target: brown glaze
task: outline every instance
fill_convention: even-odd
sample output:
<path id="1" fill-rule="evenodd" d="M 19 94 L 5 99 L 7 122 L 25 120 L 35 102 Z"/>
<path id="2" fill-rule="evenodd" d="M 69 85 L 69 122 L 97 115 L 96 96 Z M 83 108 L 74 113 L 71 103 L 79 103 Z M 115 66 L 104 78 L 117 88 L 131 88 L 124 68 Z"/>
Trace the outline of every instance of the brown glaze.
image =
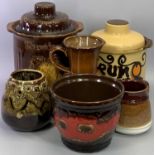
<path id="1" fill-rule="evenodd" d="M 7 27 L 9 32 L 13 33 L 14 35 L 14 55 L 15 69 L 29 68 L 33 69 L 37 69 L 43 71 L 45 74 L 49 83 L 49 85 L 58 78 L 58 74 L 54 66 L 50 63 L 49 56 L 49 50 L 53 48 L 57 45 L 61 45 L 64 38 L 71 35 L 75 35 L 83 29 L 83 24 L 79 22 L 69 19 L 67 15 L 60 12 L 56 12 L 55 9 L 55 5 L 52 3 L 46 2 L 42 2 L 40 3 L 36 3 L 35 6 L 34 12 L 27 13 L 22 16 L 20 21 L 16 21 L 9 23 Z"/>
<path id="2" fill-rule="evenodd" d="M 151 121 L 151 114 L 149 100 L 144 101 L 146 102 L 141 102 L 138 104 L 132 105 L 132 106 L 128 104 L 125 104 L 124 100 L 122 103 L 121 110 L 121 116 L 119 121 L 119 125 L 124 126 L 122 127 L 127 127 L 131 128 L 136 127 L 140 127 L 144 125 L 145 125 Z"/>
<path id="3" fill-rule="evenodd" d="M 38 39 L 32 38 L 25 38 L 15 35 L 14 36 L 14 53 L 15 65 L 15 69 L 27 68 L 38 69 L 42 65 L 45 63 L 50 63 L 49 58 L 49 51 L 53 46 L 57 44 L 61 44 L 62 40 L 63 40 L 62 38 L 56 39 L 52 39 L 42 38 Z"/>
<path id="4" fill-rule="evenodd" d="M 40 3 L 36 3 L 34 8 L 34 12 L 29 12 L 24 14 L 21 18 L 20 22 L 16 25 L 15 30 L 20 33 L 28 34 L 32 34 L 37 35 L 42 34 L 55 35 L 64 34 L 75 31 L 76 29 L 77 28 L 72 20 L 70 20 L 66 14 L 61 12 L 56 12 L 55 8 L 55 4 L 48 2 L 38 2 Z"/>
<path id="5" fill-rule="evenodd" d="M 6 111 L 2 111 L 3 119 L 6 123 L 7 124 L 13 129 L 17 131 L 28 132 L 40 130 L 49 125 L 51 125 L 52 121 L 48 118 L 51 118 L 51 112 L 47 112 L 42 116 L 27 116 L 20 119 L 19 119 L 14 116 L 10 115 L 11 114 L 4 112 Z M 49 120 L 48 122 L 46 121 Z"/>
<path id="6" fill-rule="evenodd" d="M 124 93 L 124 88 L 121 82 L 118 81 L 114 79 L 104 76 L 100 76 L 89 74 L 82 74 L 78 75 L 75 75 L 67 76 L 61 79 L 54 83 L 52 88 L 54 96 L 59 99 L 69 103 L 72 105 L 77 105 L 84 106 L 88 105 L 90 106 L 108 104 L 108 103 L 113 101 L 118 98 L 122 98 L 121 97 Z M 93 101 L 91 100 L 92 98 L 93 100 Z M 90 97 L 91 99 L 88 98 Z"/>
<path id="7" fill-rule="evenodd" d="M 56 93 L 57 94 L 62 97 L 71 100 L 85 102 L 93 102 L 101 100 L 106 100 L 113 97 L 117 96 L 120 92 L 117 88 L 113 87 L 110 85 L 105 83 L 93 81 L 84 81 L 78 82 L 78 79 L 77 82 L 71 82 L 69 86 L 67 83 L 57 88 Z"/>
<path id="8" fill-rule="evenodd" d="M 111 141 L 113 132 L 114 131 L 119 118 L 120 106 L 122 96 L 123 98 L 123 93 L 124 89 L 123 85 L 119 82 L 110 78 L 93 75 L 88 75 L 78 75 L 70 76 L 63 78 L 55 83 L 52 88 L 53 94 L 55 101 L 56 105 L 54 111 L 54 118 L 57 129 L 60 131 L 63 143 L 68 147 L 76 151 L 85 152 L 91 152 L 98 151 L 109 145 Z"/>
<path id="9" fill-rule="evenodd" d="M 64 39 L 63 44 L 64 44 L 64 48 L 58 47 L 55 49 L 51 50 L 50 56 L 51 60 L 56 66 L 56 67 L 65 72 L 78 74 L 87 73 L 91 73 L 95 74 L 97 70 L 97 62 L 100 48 L 103 46 L 104 42 L 104 41 L 97 37 L 85 36 L 72 36 Z M 66 61 L 70 60 L 69 61 L 68 63 L 70 67 L 69 68 L 63 67 L 60 59 L 59 56 L 60 51 L 61 51 L 67 55 Z M 58 54 L 58 58 L 57 56 Z M 59 62 L 61 63 L 58 63 Z"/>
<path id="10" fill-rule="evenodd" d="M 131 128 L 141 127 L 145 125 L 151 121 L 151 110 L 149 98 L 149 85 L 146 81 L 142 80 L 137 81 L 127 80 L 123 82 L 125 89 L 125 93 L 122 102 L 121 114 L 119 122 L 119 126 Z"/>
<path id="11" fill-rule="evenodd" d="M 48 2 L 39 2 L 35 4 L 35 15 L 40 17 L 43 16 L 44 18 L 44 16 L 48 17 L 54 15 L 55 13 L 55 4 Z"/>

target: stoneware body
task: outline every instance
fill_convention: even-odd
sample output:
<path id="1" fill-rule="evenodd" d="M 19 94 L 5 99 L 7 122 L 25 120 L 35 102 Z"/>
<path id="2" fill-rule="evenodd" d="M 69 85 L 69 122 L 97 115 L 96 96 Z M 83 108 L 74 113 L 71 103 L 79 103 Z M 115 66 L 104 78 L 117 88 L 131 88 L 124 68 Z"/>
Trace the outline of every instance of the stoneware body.
<path id="1" fill-rule="evenodd" d="M 149 98 L 149 85 L 146 81 L 142 80 L 135 81 L 131 80 L 125 80 L 123 82 L 125 89 L 125 93 L 122 101 L 121 112 L 119 123 L 116 129 L 116 131 L 117 131 L 124 134 L 139 134 L 144 132 L 148 130 L 151 126 L 152 121 L 151 120 L 151 110 Z"/>
<path id="2" fill-rule="evenodd" d="M 2 104 L 2 117 L 5 122 L 14 129 L 20 131 L 33 131 L 42 128 L 47 125 L 47 124 L 52 122 L 53 108 L 53 101 L 51 95 L 51 93 L 48 87 L 47 82 L 44 75 L 40 72 L 35 70 L 27 69 L 23 69 L 12 73 L 6 85 L 6 88 L 5 93 L 3 97 Z"/>
<path id="3" fill-rule="evenodd" d="M 63 43 L 64 47 L 57 47 L 50 52 L 50 57 L 51 61 L 55 64 L 57 68 L 69 74 L 80 74 L 89 73 L 96 74 L 97 70 L 97 62 L 101 46 L 102 47 L 104 43 L 104 41 L 103 40 L 97 37 L 89 36 L 72 36 L 64 39 Z M 64 61 L 68 66 L 68 67 L 63 64 Z"/>
<path id="4" fill-rule="evenodd" d="M 61 45 L 64 38 L 68 36 L 77 34 L 79 32 L 83 29 L 83 27 L 82 23 L 74 21 L 68 18 L 69 17 L 65 14 L 60 12 L 56 12 L 55 10 L 55 6 L 53 3 L 47 2 L 41 2 L 35 4 L 34 12 L 30 12 L 26 13 L 21 17 L 20 22 L 19 20 L 8 24 L 8 31 L 14 34 L 14 53 L 15 69 L 27 68 L 36 69 L 40 70 L 45 73 L 45 74 L 50 85 L 55 79 L 57 79 L 58 74 L 54 67 L 52 65 L 49 60 L 49 50 L 56 46 L 57 45 Z"/>
<path id="5" fill-rule="evenodd" d="M 113 132 L 116 126 L 119 119 L 121 98 L 123 97 L 123 85 L 119 82 L 103 76 L 101 77 L 93 75 L 77 75 L 73 76 L 69 76 L 62 79 L 56 82 L 53 86 L 53 94 L 56 104 L 54 111 L 54 117 L 55 123 L 61 135 L 63 143 L 68 147 L 76 151 L 85 152 L 92 152 L 97 151 L 104 148 L 110 144 L 112 137 Z"/>
<path id="6" fill-rule="evenodd" d="M 94 36 L 97 36 L 105 40 L 105 44 L 102 48 L 100 54 L 98 64 L 98 74 L 100 75 L 104 75 L 120 79 L 138 79 L 145 78 L 145 74 L 146 54 L 146 48 L 150 47 L 152 43 L 150 39 L 148 39 L 139 33 L 134 31 L 129 28 L 129 25 L 127 21 L 121 20 L 109 20 L 106 24 L 105 28 L 103 30 L 99 30 L 91 34 Z"/>

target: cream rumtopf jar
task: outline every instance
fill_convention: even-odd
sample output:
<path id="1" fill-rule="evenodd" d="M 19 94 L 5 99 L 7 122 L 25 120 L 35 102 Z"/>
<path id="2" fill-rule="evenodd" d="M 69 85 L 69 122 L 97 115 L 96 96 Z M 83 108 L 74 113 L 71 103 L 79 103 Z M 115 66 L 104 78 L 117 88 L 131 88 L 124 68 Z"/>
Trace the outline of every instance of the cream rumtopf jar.
<path id="1" fill-rule="evenodd" d="M 129 28 L 129 24 L 127 21 L 123 20 L 108 20 L 105 26 L 105 29 L 96 31 L 97 32 L 92 33 L 93 36 L 97 36 L 105 40 L 105 44 L 102 48 L 100 54 L 98 64 L 98 74 L 109 76 L 114 78 L 123 79 L 138 79 L 145 78 L 145 74 L 146 54 L 146 49 L 152 46 L 152 41 L 139 33 L 134 31 Z"/>

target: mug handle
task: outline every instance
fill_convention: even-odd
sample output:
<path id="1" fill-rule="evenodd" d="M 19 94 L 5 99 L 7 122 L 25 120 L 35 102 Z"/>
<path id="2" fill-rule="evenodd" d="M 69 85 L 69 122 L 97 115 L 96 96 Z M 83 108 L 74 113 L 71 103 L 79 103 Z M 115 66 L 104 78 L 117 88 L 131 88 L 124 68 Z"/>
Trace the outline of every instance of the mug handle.
<path id="1" fill-rule="evenodd" d="M 147 37 L 144 36 L 145 40 L 145 42 L 144 49 L 149 48 L 152 46 L 152 40 L 147 38 Z"/>
<path id="2" fill-rule="evenodd" d="M 59 63 L 60 62 L 60 58 L 59 54 L 61 53 L 64 54 L 66 57 L 66 58 L 63 59 L 66 59 L 65 61 L 67 61 L 67 60 L 66 51 L 64 47 L 60 46 L 56 46 L 54 47 L 50 50 L 49 55 L 50 60 L 55 66 L 57 68 L 65 72 L 66 73 L 71 73 L 70 69 L 68 68 L 70 67 L 67 67 Z"/>

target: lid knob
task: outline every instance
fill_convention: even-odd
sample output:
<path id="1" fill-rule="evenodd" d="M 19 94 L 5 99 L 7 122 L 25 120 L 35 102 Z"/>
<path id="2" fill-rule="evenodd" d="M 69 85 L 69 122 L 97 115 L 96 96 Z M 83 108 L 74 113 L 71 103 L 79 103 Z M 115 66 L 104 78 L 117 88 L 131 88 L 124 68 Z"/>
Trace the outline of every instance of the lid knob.
<path id="1" fill-rule="evenodd" d="M 53 3 L 49 2 L 38 2 L 40 3 L 36 3 L 35 6 L 35 15 L 38 16 L 43 17 L 47 17 L 51 16 L 55 14 L 55 5 Z"/>
<path id="2" fill-rule="evenodd" d="M 118 19 L 115 19 L 107 21 L 106 26 L 105 28 L 106 32 L 113 33 L 125 33 L 129 31 L 129 25 L 128 21 Z"/>

